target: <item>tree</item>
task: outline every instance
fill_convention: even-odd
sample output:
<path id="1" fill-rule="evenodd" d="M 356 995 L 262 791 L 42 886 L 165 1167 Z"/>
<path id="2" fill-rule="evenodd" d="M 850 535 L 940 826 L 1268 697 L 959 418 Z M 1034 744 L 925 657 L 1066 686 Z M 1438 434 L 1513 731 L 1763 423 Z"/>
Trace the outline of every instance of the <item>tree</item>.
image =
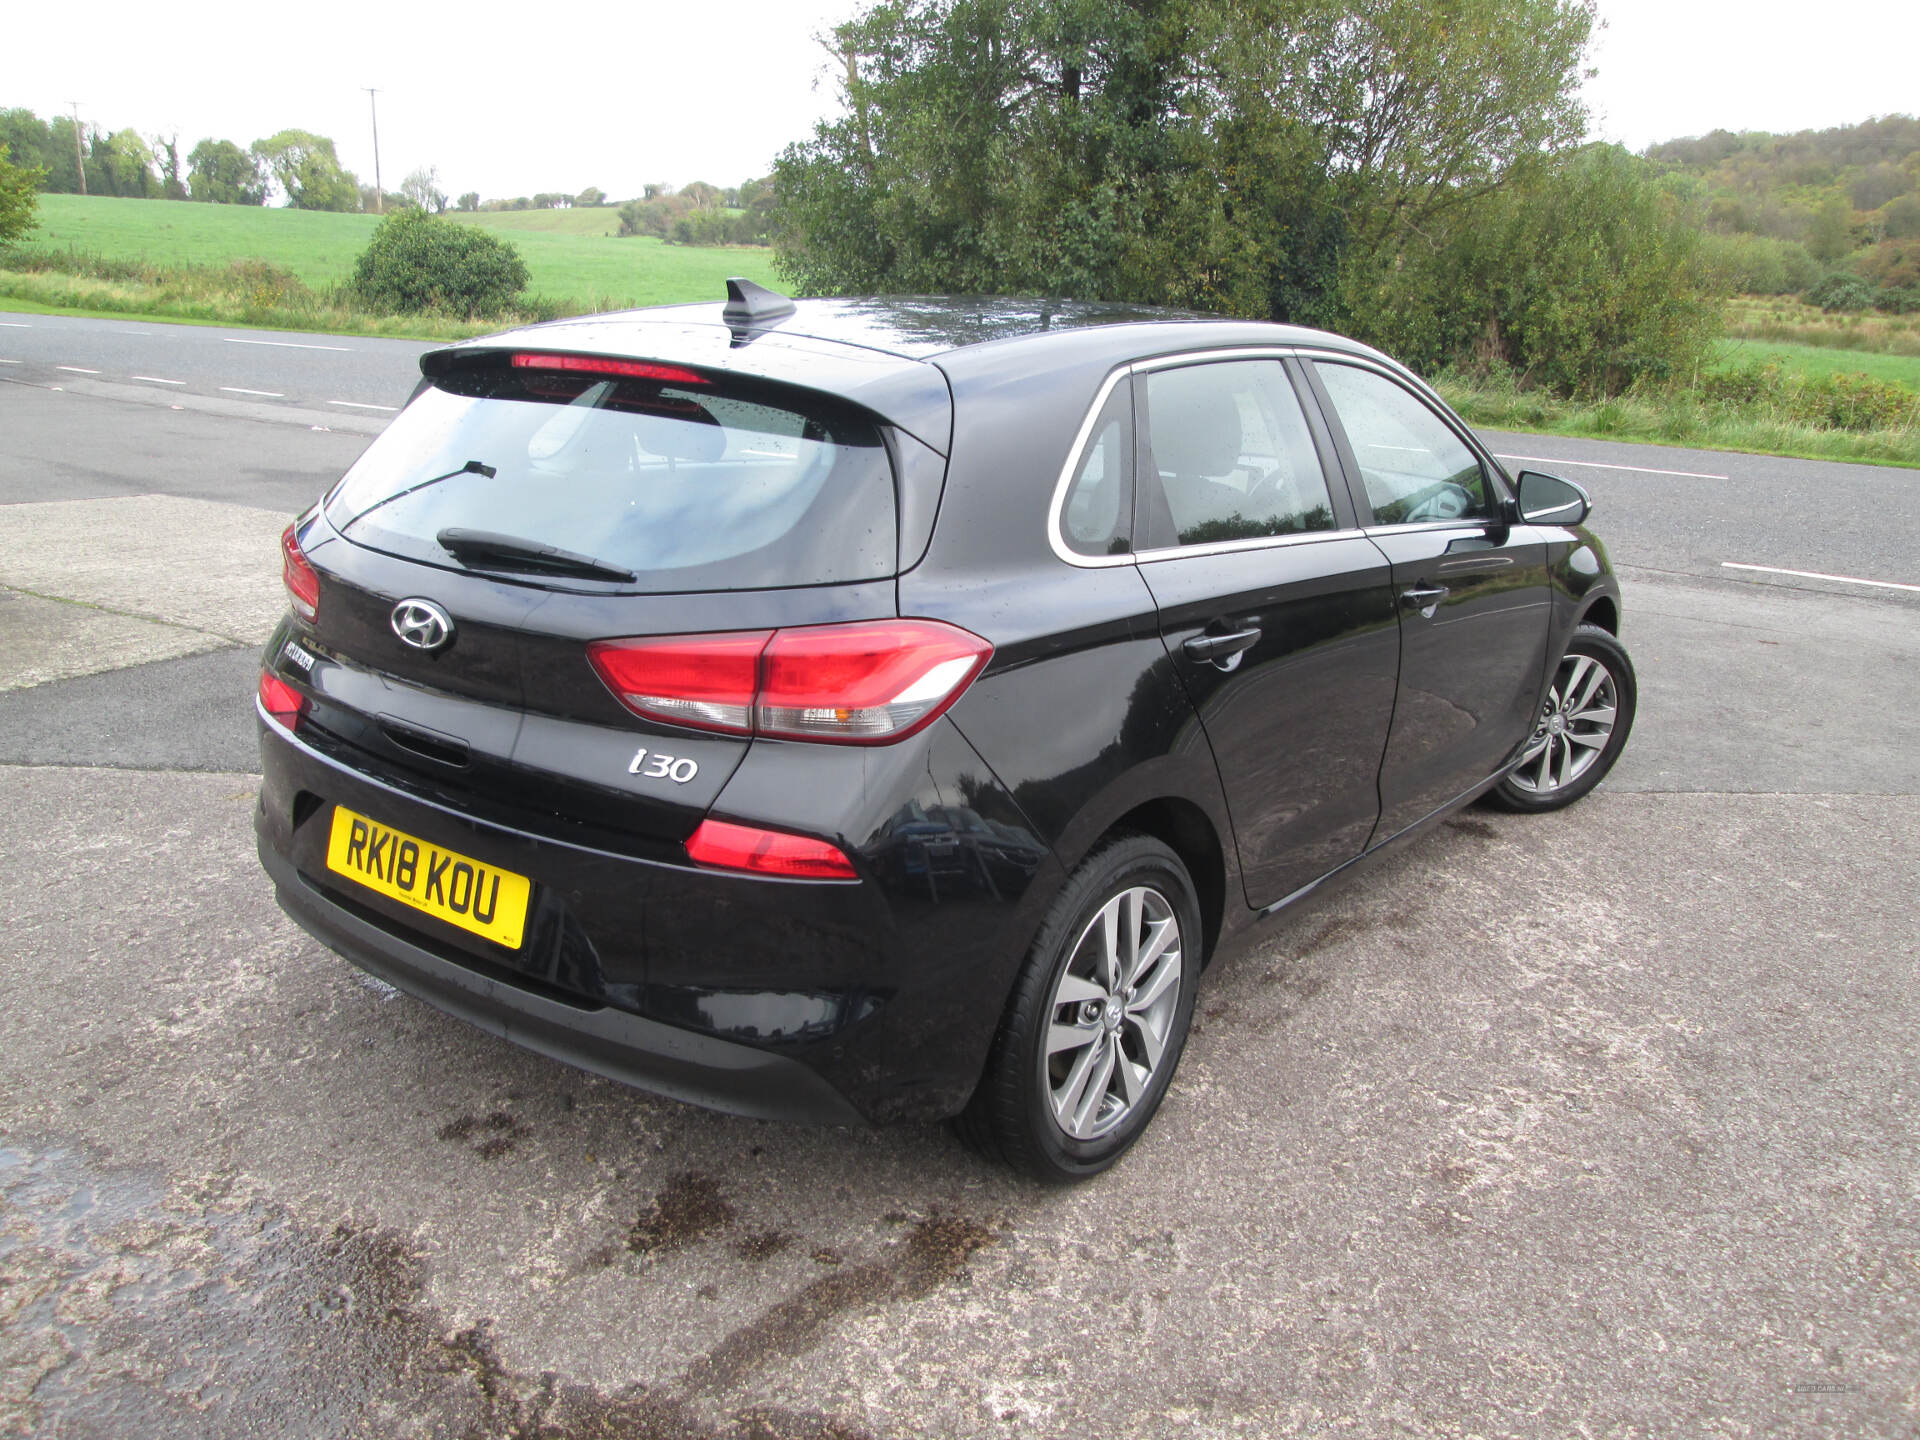
<path id="1" fill-rule="evenodd" d="M 254 143 L 252 150 L 287 196 L 288 207 L 309 210 L 353 211 L 360 205 L 357 179 L 339 165 L 332 139 L 301 130 L 288 129 Z"/>
<path id="2" fill-rule="evenodd" d="M 480 205 L 480 197 L 478 192 L 465 192 L 458 198 L 457 207 L 461 212 L 476 212 Z"/>
<path id="3" fill-rule="evenodd" d="M 1828 196 L 1814 213 L 1807 232 L 1806 245 L 1815 258 L 1828 265 L 1836 262 L 1852 248 L 1851 223 L 1852 209 L 1844 196 L 1835 194 Z"/>
<path id="4" fill-rule="evenodd" d="M 358 297 L 374 309 L 400 313 L 439 312 L 470 318 L 507 311 L 528 282 L 528 270 L 513 246 L 485 228 L 443 220 L 420 208 L 399 209 L 382 221 L 365 251 L 358 257 L 351 285 Z"/>
<path id="5" fill-rule="evenodd" d="M 132 198 L 148 198 L 157 192 L 159 183 L 154 171 L 154 156 L 145 139 L 132 129 L 124 129 L 104 137 L 95 130 L 89 154 L 88 175 L 90 188 L 99 193 Z"/>
<path id="6" fill-rule="evenodd" d="M 181 177 L 181 164 L 177 134 L 170 136 L 155 136 L 152 140 L 152 151 L 159 174 L 162 198 L 185 201 L 189 195 Z"/>
<path id="7" fill-rule="evenodd" d="M 413 171 L 403 181 L 400 188 L 401 195 L 418 207 L 439 214 L 447 210 L 448 196 L 439 187 L 439 179 L 436 167 L 423 167 Z"/>
<path id="8" fill-rule="evenodd" d="M 7 150 L 16 166 L 43 171 L 42 190 L 60 192 L 67 188 L 77 189 L 77 181 L 69 185 L 64 182 L 73 174 L 75 160 L 70 121 L 64 157 L 64 171 L 58 169 L 59 150 L 50 126 L 31 111 L 22 107 L 0 111 L 0 146 Z"/>
<path id="9" fill-rule="evenodd" d="M 38 168 L 15 165 L 8 159 L 8 146 L 0 142 L 0 246 L 10 244 L 30 232 L 37 222 L 37 188 L 44 179 L 44 172 Z"/>
<path id="10" fill-rule="evenodd" d="M 268 189 L 268 175 L 260 158 L 230 141 L 205 138 L 198 142 L 188 156 L 190 198 L 196 201 L 225 204 L 264 205 Z"/>
<path id="11" fill-rule="evenodd" d="M 1580 67 L 1593 22 L 1592 0 L 1005 0 L 881 0 L 832 33 L 847 113 L 781 155 L 775 174 L 779 263 L 794 283 L 811 290 L 992 290 L 1172 303 L 1280 318 L 1338 319 L 1342 293 L 1442 213 L 1498 188 L 1521 158 L 1565 148 L 1581 135 Z"/>
<path id="12" fill-rule="evenodd" d="M 597 187 L 589 186 L 576 196 L 574 201 L 575 207 L 588 208 L 595 208 L 605 205 L 607 200 L 606 193 Z"/>

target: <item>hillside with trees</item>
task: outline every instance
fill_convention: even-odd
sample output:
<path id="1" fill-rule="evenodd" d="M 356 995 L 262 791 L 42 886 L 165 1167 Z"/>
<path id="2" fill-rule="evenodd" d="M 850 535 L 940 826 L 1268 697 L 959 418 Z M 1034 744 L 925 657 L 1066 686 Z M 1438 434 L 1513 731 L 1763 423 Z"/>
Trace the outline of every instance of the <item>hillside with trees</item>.
<path id="1" fill-rule="evenodd" d="M 1701 199 L 1710 252 L 1738 291 L 1764 295 L 1803 293 L 1833 308 L 1863 310 L 1871 306 L 1892 313 L 1920 311 L 1920 119 L 1895 114 L 1854 125 L 1782 135 L 1721 130 L 1654 146 L 1646 153 Z"/>

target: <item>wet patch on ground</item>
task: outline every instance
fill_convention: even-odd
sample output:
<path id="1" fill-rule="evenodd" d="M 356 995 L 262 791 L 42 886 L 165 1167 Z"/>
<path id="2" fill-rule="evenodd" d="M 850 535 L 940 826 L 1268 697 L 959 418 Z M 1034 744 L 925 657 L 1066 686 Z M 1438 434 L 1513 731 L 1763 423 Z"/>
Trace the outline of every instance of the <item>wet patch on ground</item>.
<path id="1" fill-rule="evenodd" d="M 628 1234 L 627 1247 L 638 1255 L 663 1254 L 686 1247 L 733 1226 L 737 1217 L 735 1209 L 715 1179 L 692 1171 L 675 1176 L 642 1210 Z"/>
<path id="2" fill-rule="evenodd" d="M 994 1232 L 964 1217 L 935 1213 L 913 1224 L 906 1236 L 873 1261 L 837 1267 L 728 1335 L 720 1344 L 689 1366 L 681 1384 L 692 1393 L 712 1393 L 735 1388 L 767 1361 L 804 1355 L 825 1339 L 834 1320 L 846 1313 L 878 1307 L 894 1301 L 923 1299 L 945 1285 L 962 1280 L 973 1253 L 993 1242 Z"/>
<path id="3" fill-rule="evenodd" d="M 512 1151 L 517 1140 L 532 1133 L 531 1127 L 504 1110 L 495 1110 L 483 1118 L 467 1115 L 445 1124 L 436 1133 L 441 1141 L 469 1144 L 472 1152 L 484 1159 L 496 1159 Z"/>
<path id="4" fill-rule="evenodd" d="M 139 1172 L 105 1170 L 75 1152 L 14 1142 L 0 1145 L 0 1436 L 287 1437 L 457 1436 L 483 1440 L 874 1440 L 861 1424 L 824 1414 L 765 1405 L 730 1411 L 725 1397 L 772 1361 L 803 1355 L 827 1337 L 834 1319 L 855 1309 L 919 1300 L 965 1279 L 969 1260 L 994 1234 L 964 1217 L 936 1213 L 919 1220 L 874 1259 L 838 1268 L 771 1306 L 695 1360 L 674 1385 L 606 1393 L 551 1371 L 529 1376 L 507 1365 L 490 1319 L 455 1328 L 423 1299 L 423 1259 L 400 1235 L 346 1221 L 318 1231 L 221 1178 L 168 1190 Z M 733 1208 L 711 1181 L 690 1173 L 669 1185 L 652 1205 L 649 1234 L 659 1243 L 687 1243 L 733 1223 Z M 447 1127 L 451 1142 L 507 1133 L 488 1118 Z M 742 1241 L 784 1252 L 793 1237 L 763 1230 Z"/>

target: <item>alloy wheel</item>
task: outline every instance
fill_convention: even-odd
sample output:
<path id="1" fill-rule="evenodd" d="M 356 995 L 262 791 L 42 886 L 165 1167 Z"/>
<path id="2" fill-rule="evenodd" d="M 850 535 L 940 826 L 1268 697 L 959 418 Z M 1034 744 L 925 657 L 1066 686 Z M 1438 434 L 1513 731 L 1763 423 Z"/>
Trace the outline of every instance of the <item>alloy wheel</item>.
<path id="1" fill-rule="evenodd" d="M 1052 1116 L 1062 1132 L 1076 1141 L 1095 1139 L 1119 1126 L 1147 1093 L 1164 1055 L 1180 1001 L 1183 950 L 1179 921 L 1169 900 L 1156 888 L 1135 885 L 1111 897 L 1085 926 L 1055 987 L 1049 1007 L 1047 1035 L 1041 1062 Z"/>
<path id="2" fill-rule="evenodd" d="M 1604 752 L 1614 732 L 1619 702 L 1614 677 L 1604 664 L 1586 654 L 1569 654 L 1561 663 L 1534 730 L 1510 778 L 1516 789 L 1543 797 L 1568 787 L 1587 773 Z"/>

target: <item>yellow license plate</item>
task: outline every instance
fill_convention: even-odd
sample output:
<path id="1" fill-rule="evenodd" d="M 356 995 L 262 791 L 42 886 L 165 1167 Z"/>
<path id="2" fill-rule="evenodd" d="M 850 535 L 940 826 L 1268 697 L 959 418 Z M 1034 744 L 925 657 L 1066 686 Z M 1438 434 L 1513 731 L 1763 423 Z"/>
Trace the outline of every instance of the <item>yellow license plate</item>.
<path id="1" fill-rule="evenodd" d="M 326 862 L 331 871 L 443 921 L 512 949 L 521 945 L 531 886 L 525 877 L 487 865 L 393 829 L 342 807 L 335 807 Z"/>

